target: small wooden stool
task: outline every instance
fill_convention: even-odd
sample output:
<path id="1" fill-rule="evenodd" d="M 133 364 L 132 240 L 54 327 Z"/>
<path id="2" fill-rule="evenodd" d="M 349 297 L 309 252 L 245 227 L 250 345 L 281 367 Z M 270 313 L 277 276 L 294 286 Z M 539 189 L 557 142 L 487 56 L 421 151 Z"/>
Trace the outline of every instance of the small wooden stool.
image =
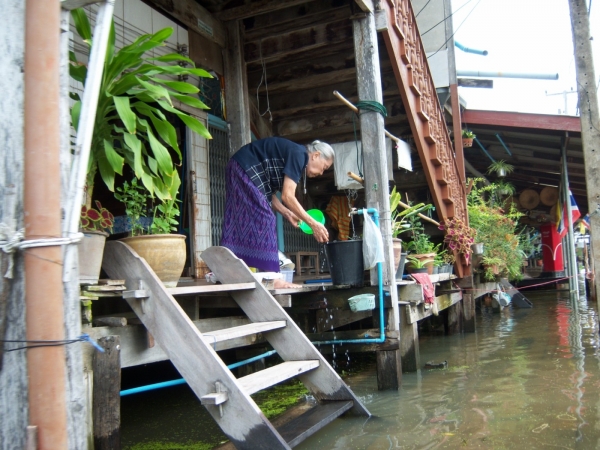
<path id="1" fill-rule="evenodd" d="M 288 258 L 295 262 L 295 269 L 297 275 L 301 275 L 305 270 L 307 274 L 313 270 L 315 274 L 319 274 L 319 252 L 306 252 L 300 251 L 298 252 L 285 252 Z"/>

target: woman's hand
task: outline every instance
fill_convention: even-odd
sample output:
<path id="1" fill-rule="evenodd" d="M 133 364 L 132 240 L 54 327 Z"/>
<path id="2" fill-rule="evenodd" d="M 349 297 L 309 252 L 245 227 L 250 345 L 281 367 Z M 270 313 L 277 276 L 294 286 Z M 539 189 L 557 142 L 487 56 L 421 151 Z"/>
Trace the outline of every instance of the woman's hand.
<path id="1" fill-rule="evenodd" d="M 327 243 L 329 240 L 329 235 L 327 230 L 325 226 L 313 220 L 310 224 L 309 224 L 313 231 L 313 234 L 316 240 L 320 243 Z"/>

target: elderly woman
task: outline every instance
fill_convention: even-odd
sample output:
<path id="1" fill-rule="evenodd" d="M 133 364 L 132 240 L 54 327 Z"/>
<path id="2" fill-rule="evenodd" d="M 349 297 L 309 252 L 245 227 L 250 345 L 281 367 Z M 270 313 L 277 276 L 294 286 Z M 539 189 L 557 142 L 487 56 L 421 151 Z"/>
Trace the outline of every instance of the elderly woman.
<path id="1" fill-rule="evenodd" d="M 294 227 L 298 227 L 300 219 L 310 226 L 317 241 L 323 243 L 328 241 L 329 237 L 327 229 L 308 215 L 295 196 L 296 187 L 302 175 L 306 177 L 318 177 L 333 164 L 334 152 L 330 145 L 319 141 L 303 146 L 281 137 L 270 137 L 253 142 L 244 146 L 231 157 L 226 169 L 226 202 L 221 245 L 227 247 L 250 267 L 255 267 L 261 271 L 279 272 L 279 260 L 277 242 L 275 211 L 281 213 Z M 275 288 L 294 287 L 289 283 L 283 280 L 275 280 Z M 281 191 L 281 202 L 274 194 Z"/>

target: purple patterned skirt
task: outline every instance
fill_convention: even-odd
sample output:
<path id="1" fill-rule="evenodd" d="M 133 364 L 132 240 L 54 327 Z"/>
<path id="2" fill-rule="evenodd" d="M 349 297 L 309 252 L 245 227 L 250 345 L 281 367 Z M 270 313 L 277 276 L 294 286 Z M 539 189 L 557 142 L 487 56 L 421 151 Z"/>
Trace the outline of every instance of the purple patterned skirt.
<path id="1" fill-rule="evenodd" d="M 221 245 L 227 247 L 250 267 L 255 267 L 261 271 L 279 272 L 279 260 L 276 229 L 276 217 L 265 195 L 260 192 L 236 160 L 230 159 L 226 168 L 226 200 Z"/>

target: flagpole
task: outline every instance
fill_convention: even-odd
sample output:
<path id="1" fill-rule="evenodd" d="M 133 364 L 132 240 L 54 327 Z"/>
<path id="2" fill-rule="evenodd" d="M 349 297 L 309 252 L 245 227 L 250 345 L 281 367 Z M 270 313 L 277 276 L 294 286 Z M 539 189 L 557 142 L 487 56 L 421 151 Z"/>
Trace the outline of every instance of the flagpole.
<path id="1" fill-rule="evenodd" d="M 565 132 L 565 136 L 562 142 L 562 146 L 561 150 L 562 156 L 562 179 L 564 188 L 563 193 L 565 198 L 566 212 L 567 219 L 565 225 L 567 228 L 567 237 L 566 241 L 567 245 L 568 264 L 567 265 L 568 270 L 570 293 L 575 292 L 577 297 L 573 303 L 575 310 L 577 307 L 577 301 L 579 297 L 579 286 L 577 276 L 577 266 L 574 239 L 572 214 L 571 195 L 569 184 L 567 168 L 567 143 L 569 139 L 568 132 Z"/>

